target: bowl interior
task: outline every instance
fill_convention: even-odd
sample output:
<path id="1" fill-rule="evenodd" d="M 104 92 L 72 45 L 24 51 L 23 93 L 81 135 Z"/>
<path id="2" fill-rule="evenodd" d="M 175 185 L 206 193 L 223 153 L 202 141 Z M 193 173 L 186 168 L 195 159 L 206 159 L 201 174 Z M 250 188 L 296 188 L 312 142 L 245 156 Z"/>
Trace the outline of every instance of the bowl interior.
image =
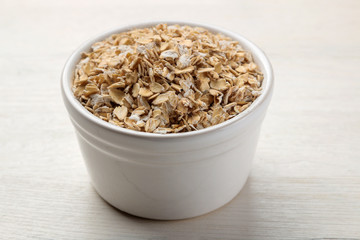
<path id="1" fill-rule="evenodd" d="M 157 22 L 152 22 L 129 25 L 110 30 L 96 36 L 87 41 L 74 51 L 67 61 L 64 67 L 61 80 L 62 91 L 64 96 L 77 111 L 86 118 L 98 125 L 104 128 L 123 134 L 127 134 L 139 137 L 162 138 L 166 138 L 183 137 L 207 133 L 220 128 L 226 127 L 237 121 L 238 121 L 250 114 L 263 102 L 265 98 L 271 95 L 273 84 L 273 73 L 271 65 L 268 59 L 261 49 L 241 35 L 215 26 L 204 24 L 191 22 L 177 21 L 159 21 Z M 262 85 L 263 89 L 262 93 L 248 108 L 231 119 L 227 120 L 222 123 L 206 128 L 200 130 L 180 133 L 161 134 L 142 132 L 119 127 L 98 118 L 85 109 L 75 97 L 71 89 L 72 85 L 75 67 L 81 57 L 81 53 L 84 52 L 89 51 L 92 44 L 102 40 L 113 34 L 128 31 L 135 28 L 144 28 L 156 25 L 162 23 L 166 23 L 169 25 L 175 24 L 202 27 L 207 29 L 214 33 L 220 33 L 238 41 L 243 48 L 251 53 L 255 62 L 259 67 L 264 75 L 264 79 Z"/>

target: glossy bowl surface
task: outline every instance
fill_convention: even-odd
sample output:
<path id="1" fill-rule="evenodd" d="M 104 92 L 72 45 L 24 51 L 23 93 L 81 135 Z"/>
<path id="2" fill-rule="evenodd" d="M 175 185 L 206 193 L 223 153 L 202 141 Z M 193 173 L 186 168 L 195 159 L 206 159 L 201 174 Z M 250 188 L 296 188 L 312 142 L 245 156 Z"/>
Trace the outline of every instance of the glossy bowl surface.
<path id="1" fill-rule="evenodd" d="M 270 62 L 260 49 L 241 35 L 215 26 L 190 22 L 179 22 L 164 21 L 160 22 L 141 23 L 117 28 L 98 35 L 81 45 L 70 57 L 66 63 L 61 78 L 61 86 L 63 99 L 76 133 L 82 154 L 94 187 L 99 194 L 110 204 L 123 211 L 137 216 L 154 219 L 168 220 L 189 218 L 204 214 L 223 206 L 237 195 L 243 186 L 250 172 L 262 123 L 273 92 L 273 73 Z M 251 52 L 256 63 L 264 74 L 263 92 L 251 105 L 248 109 L 231 119 L 220 124 L 201 130 L 183 133 L 165 134 L 145 133 L 118 127 L 104 121 L 91 114 L 76 100 L 71 90 L 75 66 L 80 59 L 82 52 L 88 51 L 93 43 L 104 39 L 112 34 L 126 31 L 136 28 L 141 28 L 153 26 L 160 23 L 187 25 L 203 27 L 213 32 L 224 34 L 240 42 L 243 48 Z"/>

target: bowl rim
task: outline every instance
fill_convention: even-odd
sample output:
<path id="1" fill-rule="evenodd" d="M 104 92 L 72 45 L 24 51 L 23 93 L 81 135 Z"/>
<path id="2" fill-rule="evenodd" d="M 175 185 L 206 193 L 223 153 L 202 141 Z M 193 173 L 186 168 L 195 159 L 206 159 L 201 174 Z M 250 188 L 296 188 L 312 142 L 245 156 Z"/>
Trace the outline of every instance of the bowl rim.
<path id="1" fill-rule="evenodd" d="M 70 56 L 65 63 L 61 76 L 61 88 L 63 95 L 64 101 L 67 100 L 75 110 L 88 120 L 98 126 L 117 133 L 135 137 L 148 138 L 152 139 L 188 137 L 209 133 L 226 127 L 230 127 L 234 123 L 238 122 L 247 117 L 257 109 L 264 102 L 267 97 L 271 97 L 274 81 L 273 70 L 270 61 L 262 50 L 249 40 L 240 34 L 227 30 L 222 27 L 191 21 L 172 21 L 164 20 L 160 21 L 142 22 L 120 26 L 101 33 L 94 36 L 81 44 Z M 202 27 L 214 33 L 220 33 L 233 39 L 239 42 L 242 47 L 247 50 L 261 62 L 263 66 L 262 72 L 264 73 L 264 77 L 265 85 L 260 96 L 252 102 L 248 108 L 234 117 L 219 124 L 202 129 L 188 132 L 163 134 L 143 132 L 120 127 L 105 121 L 97 117 L 84 108 L 81 104 L 75 97 L 71 89 L 71 84 L 73 80 L 73 74 L 75 67 L 79 60 L 82 52 L 89 50 L 92 44 L 105 38 L 113 34 L 131 30 L 137 28 L 142 28 L 154 26 L 162 23 L 170 25 L 178 24 L 181 25 L 186 25 L 194 27 Z"/>

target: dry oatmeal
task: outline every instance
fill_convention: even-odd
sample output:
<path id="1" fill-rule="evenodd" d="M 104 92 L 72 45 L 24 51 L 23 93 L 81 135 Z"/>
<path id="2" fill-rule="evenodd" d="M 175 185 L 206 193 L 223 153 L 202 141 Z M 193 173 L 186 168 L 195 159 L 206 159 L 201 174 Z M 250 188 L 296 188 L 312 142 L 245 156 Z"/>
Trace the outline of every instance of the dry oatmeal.
<path id="1" fill-rule="evenodd" d="M 214 34 L 203 28 L 186 26 L 160 24 L 151 28 L 137 29 L 113 35 L 102 41 L 93 44 L 90 52 L 84 53 L 76 67 L 73 88 L 74 95 L 86 109 L 99 118 L 120 127 L 141 131 L 157 133 L 174 133 L 198 130 L 218 124 L 232 118 L 247 108 L 261 93 L 263 75 L 254 62 L 250 53 L 242 49 L 238 42 L 220 34 Z"/>

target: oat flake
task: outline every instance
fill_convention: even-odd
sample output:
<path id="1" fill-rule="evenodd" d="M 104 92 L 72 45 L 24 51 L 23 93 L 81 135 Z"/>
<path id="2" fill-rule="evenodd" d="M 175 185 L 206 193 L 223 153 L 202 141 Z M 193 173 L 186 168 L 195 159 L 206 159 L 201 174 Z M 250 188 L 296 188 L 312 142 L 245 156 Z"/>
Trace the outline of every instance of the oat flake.
<path id="1" fill-rule="evenodd" d="M 160 24 L 151 28 L 137 29 L 113 35 L 102 41 L 93 44 L 91 51 L 84 53 L 76 67 L 73 85 L 74 95 L 87 110 L 101 119 L 117 126 L 134 130 L 164 134 L 181 132 L 194 131 L 215 125 L 225 121 L 244 111 L 262 92 L 262 84 L 263 76 L 252 58 L 251 53 L 244 51 L 239 43 L 221 34 L 215 34 L 203 28 L 186 26 Z"/>

